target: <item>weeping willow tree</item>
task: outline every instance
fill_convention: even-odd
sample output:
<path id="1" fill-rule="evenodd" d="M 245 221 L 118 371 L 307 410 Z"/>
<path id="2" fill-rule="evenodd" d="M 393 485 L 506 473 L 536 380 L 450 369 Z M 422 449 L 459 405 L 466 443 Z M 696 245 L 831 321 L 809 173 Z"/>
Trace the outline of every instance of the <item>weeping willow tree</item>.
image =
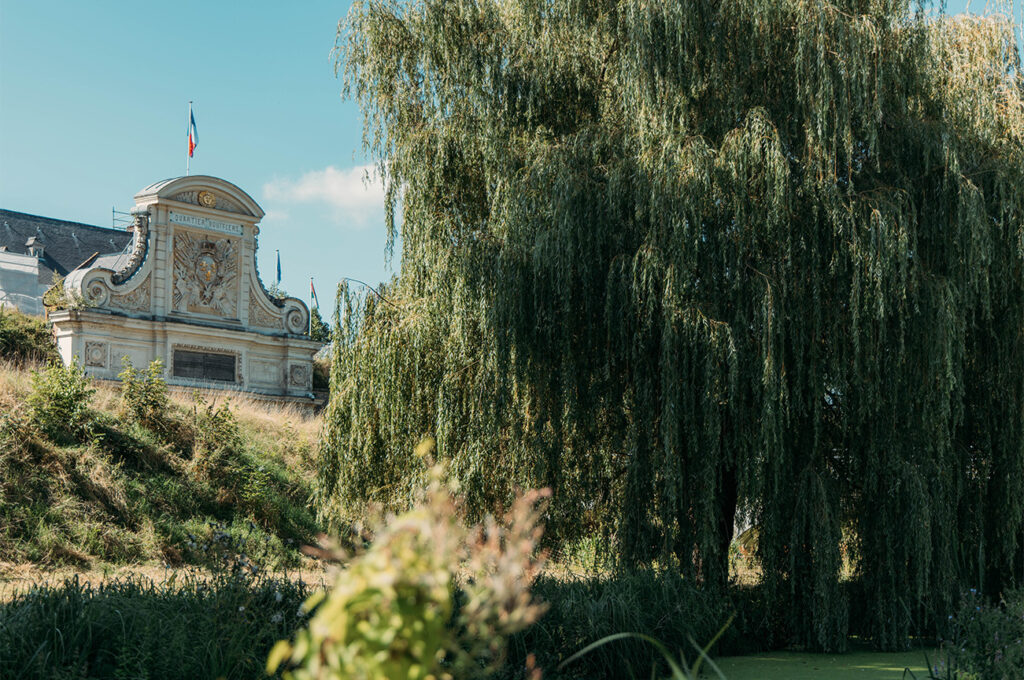
<path id="1" fill-rule="evenodd" d="M 843 550 L 854 556 L 875 641 L 882 647 L 902 647 L 912 624 L 945 609 L 962 586 L 994 591 L 1024 580 L 1024 93 L 1013 25 L 1009 19 L 931 16 L 905 0 L 690 0 L 368 0 L 356 3 L 339 31 L 339 66 L 366 116 L 366 143 L 385 173 L 391 244 L 400 237 L 401 274 L 383 293 L 357 300 L 345 289 L 320 466 L 319 501 L 324 516 L 342 522 L 369 500 L 398 507 L 407 502 L 429 465 L 411 454 L 421 437 L 433 436 L 472 513 L 507 504 L 517 487 L 553 487 L 549 533 L 557 542 L 598 534 L 623 566 L 668 563 L 710 589 L 726 584 L 728 547 L 739 512 L 760 528 L 759 556 L 769 601 L 796 641 L 824 650 L 844 647 L 848 610 L 840 584 Z"/>

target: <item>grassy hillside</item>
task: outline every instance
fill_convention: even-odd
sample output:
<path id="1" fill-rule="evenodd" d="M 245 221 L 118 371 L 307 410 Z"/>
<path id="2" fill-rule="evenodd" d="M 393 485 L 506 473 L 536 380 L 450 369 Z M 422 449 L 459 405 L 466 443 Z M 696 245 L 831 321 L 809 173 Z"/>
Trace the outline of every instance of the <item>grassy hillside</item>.
<path id="1" fill-rule="evenodd" d="M 294 566 L 300 561 L 299 545 L 311 541 L 319 529 L 309 505 L 318 422 L 293 410 L 261 405 L 248 399 L 206 395 L 170 395 L 155 374 L 137 370 L 128 390 L 114 383 L 95 383 L 73 370 L 29 364 L 8 353 L 0 359 L 0 564 L 81 565 L 98 562 L 114 564 L 208 564 L 245 555 L 244 560 L 270 567 Z"/>

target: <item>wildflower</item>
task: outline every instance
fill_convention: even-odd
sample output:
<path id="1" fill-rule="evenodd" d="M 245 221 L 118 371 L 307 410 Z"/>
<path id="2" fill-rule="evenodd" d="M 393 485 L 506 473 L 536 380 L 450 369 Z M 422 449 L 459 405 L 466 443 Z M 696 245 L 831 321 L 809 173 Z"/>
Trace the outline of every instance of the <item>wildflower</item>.
<path id="1" fill-rule="evenodd" d="M 282 593 L 279 591 L 275 591 L 274 598 L 275 598 L 275 602 L 279 603 L 282 601 L 283 597 Z"/>
<path id="2" fill-rule="evenodd" d="M 283 618 L 282 614 L 279 612 L 274 614 L 271 618 L 271 622 L 276 624 L 281 622 Z"/>
<path id="3" fill-rule="evenodd" d="M 244 606 L 239 606 L 238 611 L 240 612 L 244 612 L 245 608 Z"/>

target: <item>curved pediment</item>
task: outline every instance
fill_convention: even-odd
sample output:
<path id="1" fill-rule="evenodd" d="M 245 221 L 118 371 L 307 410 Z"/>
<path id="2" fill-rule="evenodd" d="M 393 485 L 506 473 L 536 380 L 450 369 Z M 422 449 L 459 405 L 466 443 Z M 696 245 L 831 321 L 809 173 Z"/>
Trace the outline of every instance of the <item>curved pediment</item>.
<path id="1" fill-rule="evenodd" d="M 137 203 L 151 202 L 155 199 L 168 199 L 196 205 L 204 208 L 248 216 L 255 221 L 261 220 L 265 213 L 251 196 L 231 182 L 212 176 L 198 175 L 191 175 L 156 182 L 142 189 L 134 197 Z"/>

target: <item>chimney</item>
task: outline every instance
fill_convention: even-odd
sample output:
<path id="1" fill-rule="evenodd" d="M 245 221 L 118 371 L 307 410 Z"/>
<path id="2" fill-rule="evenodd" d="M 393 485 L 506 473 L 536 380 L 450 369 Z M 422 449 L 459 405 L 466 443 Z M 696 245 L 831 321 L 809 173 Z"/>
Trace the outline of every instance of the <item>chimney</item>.
<path id="1" fill-rule="evenodd" d="M 43 259 L 45 252 L 45 248 L 41 241 L 34 236 L 32 236 L 26 241 L 25 245 L 28 249 L 28 254 L 36 257 L 39 259 Z"/>

